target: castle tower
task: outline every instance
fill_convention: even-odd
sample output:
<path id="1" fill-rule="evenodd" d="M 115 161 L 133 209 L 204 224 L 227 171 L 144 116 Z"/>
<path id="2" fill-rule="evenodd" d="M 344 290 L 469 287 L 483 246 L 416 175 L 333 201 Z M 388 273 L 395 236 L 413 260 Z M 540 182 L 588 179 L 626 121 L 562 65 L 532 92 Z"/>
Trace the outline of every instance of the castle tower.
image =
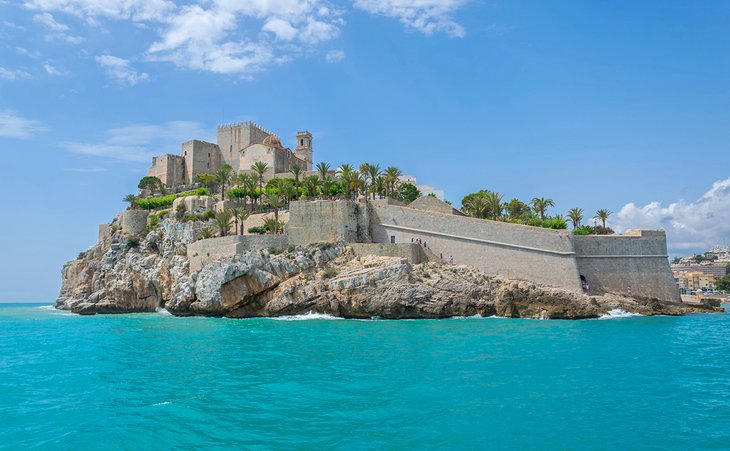
<path id="1" fill-rule="evenodd" d="M 222 163 L 230 164 L 236 171 L 248 168 L 240 168 L 240 151 L 252 144 L 260 143 L 268 136 L 273 134 L 271 132 L 250 121 L 240 123 L 219 125 L 217 131 L 217 142 L 221 153 Z"/>
<path id="2" fill-rule="evenodd" d="M 296 138 L 297 146 L 294 153 L 296 157 L 304 161 L 305 161 L 304 170 L 307 171 L 312 171 L 313 161 L 312 134 L 307 131 L 301 131 L 297 133 Z"/>

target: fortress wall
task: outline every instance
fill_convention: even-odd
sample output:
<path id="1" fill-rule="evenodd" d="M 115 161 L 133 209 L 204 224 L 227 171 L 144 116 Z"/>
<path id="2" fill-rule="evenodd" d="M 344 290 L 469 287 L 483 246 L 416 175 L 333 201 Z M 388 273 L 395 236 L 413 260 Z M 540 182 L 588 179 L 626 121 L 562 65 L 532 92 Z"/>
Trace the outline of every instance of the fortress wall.
<path id="1" fill-rule="evenodd" d="M 196 175 L 202 173 L 214 173 L 221 165 L 221 155 L 220 148 L 215 144 L 197 140 L 192 140 L 182 144 L 182 152 L 185 163 L 185 176 L 187 181 L 192 183 L 196 181 Z"/>
<path id="2" fill-rule="evenodd" d="M 601 235 L 575 236 L 575 247 L 579 273 L 585 277 L 591 294 L 611 293 L 628 294 L 630 289 L 631 295 L 648 298 L 655 298 L 665 301 L 680 302 L 679 292 L 672 274 L 668 259 L 665 232 L 657 230 L 634 230 L 622 235 Z"/>
<path id="3" fill-rule="evenodd" d="M 134 235 L 142 233 L 147 228 L 148 215 L 148 211 L 144 210 L 126 210 L 121 213 L 121 229 L 122 233 Z"/>
<path id="4" fill-rule="evenodd" d="M 162 183 L 169 187 L 180 185 L 185 182 L 185 167 L 184 160 L 182 156 L 167 154 L 153 157 L 152 165 L 148 170 L 147 175 L 156 177 L 160 179 Z"/>
<path id="5" fill-rule="evenodd" d="M 474 266 L 488 273 L 499 274 L 513 278 L 526 279 L 545 284 L 577 291 L 581 290 L 571 234 L 564 230 L 553 230 L 459 216 L 442 214 L 388 205 L 371 205 L 370 231 L 373 242 L 388 243 L 393 238 L 396 243 L 410 243 L 412 238 L 426 241 L 431 252 L 438 256 L 443 255 L 445 262 L 452 255 L 454 263 Z"/>
<path id="6" fill-rule="evenodd" d="M 411 264 L 418 264 L 429 261 L 420 245 L 408 243 L 393 244 L 383 243 L 351 243 L 349 244 L 356 256 L 372 255 L 390 257 L 398 257 L 407 259 Z"/>
<path id="7" fill-rule="evenodd" d="M 191 273 L 199 271 L 205 265 L 217 259 L 229 257 L 241 254 L 247 251 L 274 248 L 282 249 L 287 247 L 288 240 L 286 235 L 236 235 L 232 236 L 220 237 L 201 240 L 187 245 L 187 254 L 189 261 Z"/>
<path id="8" fill-rule="evenodd" d="M 368 229 L 369 221 L 368 211 L 365 205 L 349 201 L 326 201 L 306 202 L 299 201 L 290 203 L 289 221 L 286 228 L 290 243 L 300 245 L 321 242 L 331 242 L 342 240 L 352 243 L 359 242 L 371 242 Z"/>

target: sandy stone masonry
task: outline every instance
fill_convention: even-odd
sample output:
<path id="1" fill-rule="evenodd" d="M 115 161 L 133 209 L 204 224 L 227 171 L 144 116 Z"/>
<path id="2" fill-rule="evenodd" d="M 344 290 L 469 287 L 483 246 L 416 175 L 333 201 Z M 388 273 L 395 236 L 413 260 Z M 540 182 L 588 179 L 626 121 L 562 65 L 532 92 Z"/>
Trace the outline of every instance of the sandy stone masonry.
<path id="1" fill-rule="evenodd" d="M 263 161 L 269 167 L 264 176 L 265 182 L 279 174 L 290 176 L 290 169 L 296 163 L 306 172 L 312 171 L 313 159 L 312 141 L 314 136 L 308 131 L 298 131 L 295 138 L 297 144 L 294 151 L 283 146 L 278 136 L 266 129 L 252 122 L 241 123 L 220 125 L 217 130 L 217 144 L 195 139 L 190 140 L 182 144 L 181 155 L 167 154 L 153 157 L 151 166 L 148 170 L 148 175 L 157 177 L 168 187 L 196 182 L 196 175 L 203 173 L 214 173 L 224 164 L 228 164 L 236 171 L 250 171 L 253 164 Z"/>

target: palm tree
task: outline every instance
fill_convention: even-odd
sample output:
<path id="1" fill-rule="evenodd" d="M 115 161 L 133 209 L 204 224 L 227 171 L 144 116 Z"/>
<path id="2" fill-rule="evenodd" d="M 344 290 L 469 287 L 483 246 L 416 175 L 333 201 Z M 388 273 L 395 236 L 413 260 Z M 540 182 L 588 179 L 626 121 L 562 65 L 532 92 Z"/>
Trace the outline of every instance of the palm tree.
<path id="1" fill-rule="evenodd" d="M 548 207 L 554 206 L 554 201 L 549 198 L 539 197 L 541 198 L 533 198 L 531 202 L 534 210 L 540 217 L 543 221 L 545 218 L 545 213 Z"/>
<path id="2" fill-rule="evenodd" d="M 221 200 L 225 200 L 225 192 L 226 184 L 231 180 L 233 173 L 233 168 L 228 164 L 223 164 L 216 172 L 216 181 L 220 184 L 221 192 Z"/>
<path id="3" fill-rule="evenodd" d="M 313 198 L 317 198 L 317 192 L 319 185 L 319 175 L 313 175 L 306 177 L 303 181 L 305 187 L 307 192 L 307 196 Z"/>
<path id="4" fill-rule="evenodd" d="M 267 163 L 260 161 L 258 161 L 251 166 L 251 169 L 257 174 L 259 183 L 259 191 L 262 192 L 263 190 L 263 183 L 264 175 L 268 169 Z"/>
<path id="5" fill-rule="evenodd" d="M 302 172 L 302 167 L 296 163 L 290 166 L 290 172 L 294 175 L 295 179 L 296 194 L 296 198 L 299 198 L 299 178 Z"/>
<path id="6" fill-rule="evenodd" d="M 230 227 L 230 223 L 233 215 L 230 209 L 225 209 L 215 214 L 214 219 L 215 224 L 219 231 L 222 237 L 226 236 L 228 231 Z"/>
<path id="7" fill-rule="evenodd" d="M 348 164 L 343 164 L 337 169 L 336 173 L 339 179 L 343 186 L 345 193 L 345 197 L 349 199 L 350 197 L 350 193 L 353 187 L 353 181 L 355 173 L 356 172 L 352 166 Z"/>
<path id="8" fill-rule="evenodd" d="M 491 192 L 491 191 L 486 194 L 486 201 L 488 208 L 491 212 L 495 221 L 502 216 L 502 212 L 504 207 L 502 203 L 503 195 L 497 192 Z"/>
<path id="9" fill-rule="evenodd" d="M 369 164 L 367 168 L 367 173 L 370 179 L 371 188 L 373 199 L 375 199 L 376 194 L 375 190 L 377 182 L 381 172 L 380 165 L 376 164 L 375 165 Z"/>
<path id="10" fill-rule="evenodd" d="M 265 217 L 267 218 L 264 218 L 263 225 L 269 232 L 273 234 L 277 234 L 282 230 L 282 226 L 283 224 L 274 218 L 269 217 Z"/>
<path id="11" fill-rule="evenodd" d="M 329 172 L 331 168 L 330 164 L 325 162 L 321 162 L 316 165 L 317 172 L 319 172 L 319 176 L 323 185 L 323 197 L 327 197 L 329 194 L 329 185 L 327 185 L 327 179 Z"/>
<path id="12" fill-rule="evenodd" d="M 606 226 L 606 221 L 611 214 L 612 214 L 612 212 L 606 209 L 599 209 L 594 217 L 594 219 L 598 219 L 602 222 L 602 226 L 605 230 Z"/>
<path id="13" fill-rule="evenodd" d="M 243 180 L 243 185 L 248 196 L 251 200 L 251 209 L 253 209 L 254 201 L 254 196 L 256 193 L 256 186 L 257 182 L 256 177 L 250 174 L 245 174 L 248 176 Z"/>
<path id="14" fill-rule="evenodd" d="M 274 210 L 274 219 L 278 225 L 278 217 L 279 209 L 281 205 L 281 198 L 279 194 L 272 191 L 267 191 L 264 195 L 264 199 L 266 203 L 270 205 Z"/>
<path id="15" fill-rule="evenodd" d="M 234 208 L 231 210 L 235 223 L 235 233 L 243 235 L 244 224 L 246 219 L 249 217 L 249 212 L 244 208 Z M 239 222 L 240 224 L 240 230 L 239 227 Z"/>
<path id="16" fill-rule="evenodd" d="M 373 197 L 375 197 L 376 190 L 378 195 L 382 196 L 385 194 L 386 188 L 386 181 L 384 176 L 382 175 L 378 175 L 375 179 L 374 186 L 373 184 L 374 190 Z"/>
<path id="17" fill-rule="evenodd" d="M 363 189 L 365 196 L 366 203 L 368 199 L 367 189 L 368 191 L 368 181 L 370 178 L 370 163 L 362 163 L 359 168 L 360 179 L 362 182 Z"/>
<path id="18" fill-rule="evenodd" d="M 571 208 L 568 213 L 568 217 L 571 221 L 573 225 L 574 230 L 575 229 L 580 226 L 580 224 L 583 218 L 583 214 L 584 210 L 581 208 Z"/>
<path id="19" fill-rule="evenodd" d="M 402 176 L 402 171 L 396 167 L 392 166 L 385 169 L 384 173 L 387 190 L 387 195 L 392 197 L 394 195 L 395 189 L 398 183 L 399 177 Z"/>
<path id="20" fill-rule="evenodd" d="M 138 197 L 133 194 L 129 194 L 122 200 L 125 202 L 129 202 L 130 204 L 129 209 L 133 210 L 137 208 L 137 203 Z"/>
<path id="21" fill-rule="evenodd" d="M 464 206 L 468 211 L 472 212 L 473 216 L 480 218 L 484 218 L 489 210 L 489 203 L 486 195 L 475 195 L 475 196 L 468 198 L 465 202 Z"/>

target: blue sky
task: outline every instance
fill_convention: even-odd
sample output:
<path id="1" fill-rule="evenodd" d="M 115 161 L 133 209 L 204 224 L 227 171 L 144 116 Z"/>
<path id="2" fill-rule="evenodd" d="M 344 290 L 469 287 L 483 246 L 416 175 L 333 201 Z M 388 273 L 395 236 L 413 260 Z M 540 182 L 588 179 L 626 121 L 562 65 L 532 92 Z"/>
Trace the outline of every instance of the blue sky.
<path id="1" fill-rule="evenodd" d="M 296 130 L 307 129 L 314 133 L 315 161 L 392 164 L 440 189 L 456 204 L 468 193 L 487 188 L 527 201 L 538 195 L 554 198 L 558 214 L 578 205 L 590 213 L 602 207 L 616 212 L 608 222 L 618 230 L 637 226 L 667 228 L 672 256 L 730 241 L 730 53 L 730 3 L 722 1 L 685 2 L 579 1 L 357 0 L 353 2 L 276 0 L 129 0 L 123 3 L 104 0 L 0 0 L 0 145 L 3 155 L 4 214 L 1 222 L 0 301 L 52 300 L 58 292 L 61 265 L 95 243 L 98 223 L 109 222 L 124 205 L 120 199 L 134 190 L 154 154 L 179 152 L 181 142 L 191 138 L 214 140 L 216 124 L 251 119 L 279 134 L 290 147 Z"/>

